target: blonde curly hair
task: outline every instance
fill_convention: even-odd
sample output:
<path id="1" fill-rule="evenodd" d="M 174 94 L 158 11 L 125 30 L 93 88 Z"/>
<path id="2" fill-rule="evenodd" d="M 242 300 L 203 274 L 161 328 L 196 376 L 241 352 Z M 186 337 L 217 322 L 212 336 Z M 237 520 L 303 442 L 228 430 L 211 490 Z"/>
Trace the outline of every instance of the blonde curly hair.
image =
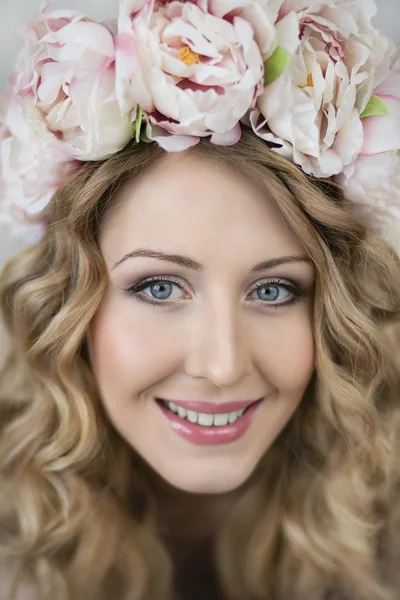
<path id="1" fill-rule="evenodd" d="M 220 585 L 226 600 L 330 599 L 391 600 L 398 598 L 395 561 L 400 551 L 398 536 L 400 524 L 398 451 L 400 371 L 398 344 L 400 309 L 400 262 L 394 251 L 349 213 L 342 191 L 330 181 L 313 179 L 272 151 L 250 131 L 244 131 L 241 141 L 232 147 L 217 147 L 205 139 L 188 151 L 226 164 L 260 181 L 275 199 L 314 262 L 317 277 L 314 305 L 315 373 L 298 410 L 256 468 L 243 492 L 216 532 L 215 561 Z M 86 334 L 106 287 L 107 271 L 98 244 L 98 232 L 117 208 L 116 193 L 127 182 L 146 173 L 166 153 L 155 143 L 131 144 L 107 160 L 85 164 L 52 198 L 46 216 L 48 225 L 43 240 L 9 260 L 0 277 L 0 309 L 10 345 L 0 373 L 0 561 L 8 575 L 7 600 L 15 600 L 22 582 L 37 592 L 39 600 L 176 600 L 173 563 L 159 528 L 160 516 L 149 479 L 149 470 L 107 419 L 101 403 L 87 353 Z"/>

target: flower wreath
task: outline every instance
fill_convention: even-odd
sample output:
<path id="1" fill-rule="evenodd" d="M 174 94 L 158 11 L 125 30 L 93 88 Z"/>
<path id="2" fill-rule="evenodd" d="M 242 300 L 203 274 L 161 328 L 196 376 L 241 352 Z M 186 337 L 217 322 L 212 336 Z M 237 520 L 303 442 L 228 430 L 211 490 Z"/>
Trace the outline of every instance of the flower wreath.
<path id="1" fill-rule="evenodd" d="M 104 159 L 123 148 L 127 143 L 155 141 L 167 151 L 181 151 L 198 143 L 201 137 L 208 136 L 213 144 L 234 145 L 241 138 L 241 124 L 251 127 L 255 134 L 306 173 L 319 178 L 335 177 L 351 199 L 382 210 L 385 233 L 400 254 L 400 53 L 396 45 L 370 24 L 377 11 L 374 0 L 120 0 L 118 17 L 100 23 L 75 10 L 51 10 L 46 2 L 41 4 L 39 20 L 17 28 L 25 41 L 0 101 L 0 132 L 1 170 L 0 221 L 6 221 L 14 233 L 35 222 L 57 188 L 85 162 Z"/>

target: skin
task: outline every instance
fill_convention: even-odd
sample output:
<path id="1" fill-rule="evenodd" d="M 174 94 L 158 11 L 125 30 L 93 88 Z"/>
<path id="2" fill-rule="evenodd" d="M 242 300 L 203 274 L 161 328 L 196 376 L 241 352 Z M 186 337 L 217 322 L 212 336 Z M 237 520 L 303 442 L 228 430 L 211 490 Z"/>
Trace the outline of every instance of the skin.
<path id="1" fill-rule="evenodd" d="M 311 262 L 286 263 L 257 273 L 249 272 L 254 264 L 265 260 L 287 256 L 307 257 L 297 237 L 283 219 L 275 203 L 260 186 L 227 167 L 190 154 L 168 155 L 140 180 L 127 184 L 118 197 L 119 208 L 100 233 L 99 243 L 109 274 L 108 288 L 89 328 L 88 343 L 92 366 L 106 412 L 119 433 L 173 489 L 196 494 L 226 494 L 239 488 L 249 477 L 260 460 L 296 411 L 314 370 L 315 356 L 312 323 L 312 305 L 315 271 Z M 202 399 L 218 404 L 231 400 L 264 398 L 250 429 L 239 439 L 228 444 L 203 446 L 189 442 L 175 433 L 155 401 L 155 397 L 170 399 Z M 114 267 L 126 254 L 139 248 L 148 248 L 189 257 L 205 265 L 201 272 L 155 258 L 143 257 L 128 258 Z M 140 293 L 160 304 L 155 307 L 127 293 L 128 287 L 150 276 L 170 276 L 179 280 L 184 289 L 164 282 L 167 287 L 160 289 L 153 283 Z M 254 284 L 278 278 L 304 287 L 304 294 L 296 304 L 274 308 L 293 298 L 293 293 L 282 287 L 273 288 L 273 302 L 269 290 L 257 292 Z"/>
<path id="2" fill-rule="evenodd" d="M 256 184 L 228 167 L 181 153 L 168 155 L 140 180 L 128 184 L 120 193 L 117 210 L 100 232 L 99 242 L 109 275 L 107 290 L 89 328 L 88 345 L 92 367 L 106 413 L 119 433 L 145 461 L 152 474 L 153 490 L 160 507 L 160 529 L 175 564 L 176 588 L 181 595 L 196 600 L 219 598 L 212 547 L 218 525 L 246 484 L 258 463 L 296 411 L 314 371 L 315 357 L 312 323 L 315 272 L 311 261 L 287 263 L 255 273 L 250 272 L 252 267 L 261 261 L 288 256 L 306 257 L 305 251 L 295 234 L 284 221 L 273 200 Z M 155 401 L 155 397 L 170 399 L 201 399 L 218 404 L 231 400 L 264 398 L 251 427 L 242 438 L 228 444 L 208 446 L 199 446 L 179 437 L 172 429 Z M 203 271 L 197 271 L 155 258 L 141 257 L 121 259 L 139 247 L 187 256 L 203 264 Z M 151 285 L 140 293 L 160 304 L 156 306 L 144 303 L 126 291 L 134 284 L 150 276 L 171 276 L 182 284 L 183 288 L 160 281 L 163 288 Z M 282 287 L 256 291 L 255 283 L 269 284 L 277 278 L 302 287 L 304 292 L 296 304 L 273 308 L 294 298 L 293 293 Z"/>

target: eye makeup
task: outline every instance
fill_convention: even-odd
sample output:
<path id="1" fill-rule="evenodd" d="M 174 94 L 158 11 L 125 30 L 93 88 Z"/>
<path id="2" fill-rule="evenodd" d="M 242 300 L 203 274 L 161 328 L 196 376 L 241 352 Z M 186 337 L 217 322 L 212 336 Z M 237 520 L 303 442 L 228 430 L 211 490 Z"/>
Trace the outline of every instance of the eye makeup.
<path id="1" fill-rule="evenodd" d="M 256 300 L 257 305 L 268 310 L 272 309 L 275 310 L 291 306 L 299 302 L 306 293 L 303 287 L 291 281 L 280 278 L 269 278 L 269 279 L 259 282 L 253 287 L 253 293 L 263 289 L 268 290 L 283 290 L 289 294 L 289 299 L 284 301 L 276 302 L 267 302 L 260 299 Z M 154 306 L 168 307 L 182 300 L 175 300 L 153 299 L 147 294 L 142 293 L 144 290 L 158 284 L 167 284 L 172 286 L 176 286 L 181 290 L 185 289 L 181 282 L 181 280 L 172 276 L 167 276 L 162 275 L 158 276 L 154 276 L 143 279 L 131 286 L 126 291 L 127 294 L 134 297 L 140 301 Z"/>

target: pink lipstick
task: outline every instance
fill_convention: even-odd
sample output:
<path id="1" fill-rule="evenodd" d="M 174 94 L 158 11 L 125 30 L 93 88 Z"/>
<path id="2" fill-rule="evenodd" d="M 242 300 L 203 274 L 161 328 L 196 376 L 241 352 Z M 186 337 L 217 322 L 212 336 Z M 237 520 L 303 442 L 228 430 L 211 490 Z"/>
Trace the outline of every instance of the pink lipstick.
<path id="1" fill-rule="evenodd" d="M 229 402 L 221 404 L 208 403 L 199 401 L 168 401 L 157 398 L 156 402 L 172 428 L 178 435 L 195 444 L 202 445 L 216 445 L 230 443 L 239 439 L 248 431 L 261 404 L 264 399 Z"/>

